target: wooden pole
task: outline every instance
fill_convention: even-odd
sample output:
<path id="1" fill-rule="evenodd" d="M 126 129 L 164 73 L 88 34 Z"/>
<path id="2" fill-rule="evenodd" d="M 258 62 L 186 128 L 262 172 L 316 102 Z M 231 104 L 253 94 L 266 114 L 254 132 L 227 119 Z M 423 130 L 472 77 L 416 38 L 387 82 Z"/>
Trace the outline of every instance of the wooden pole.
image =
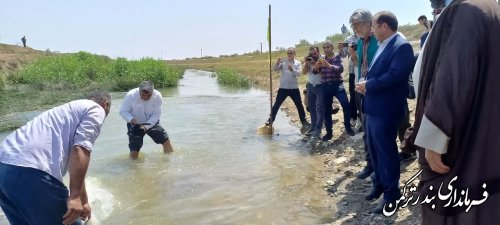
<path id="1" fill-rule="evenodd" d="M 272 55 L 271 36 L 271 6 L 269 3 L 269 9 L 268 28 L 268 33 L 269 57 L 269 69 L 270 89 L 270 122 L 269 124 L 270 128 L 269 133 L 272 134 L 273 132 L 273 125 L 272 114 L 273 98 L 273 94 L 272 75 Z"/>

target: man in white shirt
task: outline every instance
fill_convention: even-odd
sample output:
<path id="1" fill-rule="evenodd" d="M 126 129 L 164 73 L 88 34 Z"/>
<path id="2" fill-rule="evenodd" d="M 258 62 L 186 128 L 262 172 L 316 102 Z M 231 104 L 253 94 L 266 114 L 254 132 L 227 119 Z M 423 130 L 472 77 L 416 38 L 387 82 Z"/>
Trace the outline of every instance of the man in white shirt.
<path id="1" fill-rule="evenodd" d="M 287 53 L 287 59 L 278 58 L 274 67 L 274 71 L 281 71 L 280 81 L 280 85 L 277 94 L 275 102 L 272 108 L 271 116 L 266 123 L 267 126 L 271 121 L 274 121 L 278 111 L 281 105 L 287 97 L 290 97 L 294 103 L 297 109 L 301 123 L 304 129 L 301 129 L 301 131 L 307 131 L 307 130 L 311 124 L 307 121 L 305 116 L 305 112 L 300 95 L 300 92 L 298 86 L 298 78 L 301 74 L 302 68 L 301 62 L 295 59 L 296 52 L 295 48 L 288 48 Z"/>
<path id="2" fill-rule="evenodd" d="M 169 153 L 173 152 L 169 137 L 165 130 L 159 123 L 159 119 L 161 114 L 162 96 L 160 92 L 154 89 L 154 84 L 150 81 L 143 81 L 138 88 L 133 89 L 128 92 L 120 109 L 120 114 L 127 122 L 128 133 L 129 140 L 130 158 L 137 159 L 140 149 L 143 144 L 143 138 L 145 134 L 149 135 L 155 143 L 163 145 L 163 149 L 165 153 Z"/>
<path id="3" fill-rule="evenodd" d="M 84 180 L 88 166 L 93 145 L 100 133 L 100 129 L 110 109 L 111 99 L 107 92 L 95 91 L 90 94 L 88 99 L 76 100 L 44 112 L 26 124 L 9 135 L 0 145 L 0 205 L 11 224 L 79 224 L 78 218 L 85 220 L 90 218 L 91 209 L 89 204 Z M 69 169 L 70 183 L 69 192 L 62 179 Z"/>

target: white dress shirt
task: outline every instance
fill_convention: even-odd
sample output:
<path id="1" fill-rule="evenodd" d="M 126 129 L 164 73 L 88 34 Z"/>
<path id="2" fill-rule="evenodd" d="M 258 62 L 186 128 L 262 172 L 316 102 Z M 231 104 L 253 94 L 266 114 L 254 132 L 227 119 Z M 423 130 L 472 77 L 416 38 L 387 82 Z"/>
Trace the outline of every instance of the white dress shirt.
<path id="1" fill-rule="evenodd" d="M 280 64 L 275 64 L 274 70 L 277 71 L 281 71 L 280 81 L 280 85 L 279 88 L 282 89 L 298 89 L 298 85 L 297 80 L 298 78 L 301 74 L 302 66 L 300 62 L 300 61 L 294 59 L 293 61 L 289 61 L 288 59 L 283 60 L 285 61 L 278 63 Z M 291 72 L 288 68 L 288 64 L 292 66 L 292 70 Z"/>
<path id="2" fill-rule="evenodd" d="M 394 33 L 394 34 L 388 37 L 388 38 L 381 42 L 378 42 L 379 47 L 378 48 L 376 53 L 369 67 L 369 71 L 374 64 L 380 55 L 384 50 L 390 41 L 398 35 L 398 33 Z"/>
<path id="3" fill-rule="evenodd" d="M 136 119 L 137 123 L 150 123 L 150 125 L 145 125 L 146 128 L 149 129 L 159 122 L 160 114 L 161 116 L 162 97 L 161 93 L 154 89 L 151 98 L 147 101 L 141 99 L 140 95 L 139 88 L 135 88 L 128 92 L 125 97 L 120 109 L 120 115 L 129 123 L 132 119 Z"/>
<path id="4" fill-rule="evenodd" d="M 92 100 L 76 100 L 46 111 L 39 115 L 22 127 L 13 132 L 4 140 L 0 146 L 0 162 L 6 164 L 37 169 L 46 172 L 62 182 L 62 178 L 68 170 L 69 166 L 69 158 L 70 152 L 76 144 L 91 152 L 94 143 L 98 136 L 106 115 L 104 109 Z"/>

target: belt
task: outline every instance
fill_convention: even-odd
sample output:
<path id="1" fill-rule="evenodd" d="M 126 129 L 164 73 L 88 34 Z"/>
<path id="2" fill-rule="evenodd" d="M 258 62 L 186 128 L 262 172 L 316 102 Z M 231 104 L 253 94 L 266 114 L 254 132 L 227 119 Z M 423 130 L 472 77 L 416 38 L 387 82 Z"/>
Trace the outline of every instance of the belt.
<path id="1" fill-rule="evenodd" d="M 321 83 L 317 84 L 313 84 L 309 82 L 308 83 L 308 84 L 313 86 L 314 87 L 321 85 Z"/>
<path id="2" fill-rule="evenodd" d="M 332 85 L 339 85 L 343 83 L 343 81 L 325 81 L 327 82 L 323 82 L 323 84 Z"/>

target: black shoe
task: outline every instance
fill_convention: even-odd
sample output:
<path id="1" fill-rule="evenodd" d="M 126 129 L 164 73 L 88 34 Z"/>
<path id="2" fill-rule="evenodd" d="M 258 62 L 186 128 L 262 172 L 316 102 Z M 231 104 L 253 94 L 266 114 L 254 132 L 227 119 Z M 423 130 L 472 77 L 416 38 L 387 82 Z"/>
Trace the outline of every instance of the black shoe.
<path id="1" fill-rule="evenodd" d="M 373 173 L 373 169 L 367 166 L 368 167 L 364 167 L 363 170 L 358 173 L 357 176 L 358 179 L 365 179 Z"/>
<path id="2" fill-rule="evenodd" d="M 365 200 L 369 200 L 368 201 L 377 199 L 383 194 L 383 190 L 374 188 L 372 188 L 370 192 L 370 193 L 365 196 Z"/>
<path id="3" fill-rule="evenodd" d="M 324 135 L 321 139 L 323 141 L 327 141 L 332 139 L 333 135 L 330 133 L 328 133 Z"/>
<path id="4" fill-rule="evenodd" d="M 414 161 L 416 158 L 416 153 L 410 153 L 404 152 L 400 152 L 399 154 L 399 158 L 401 163 Z"/>
<path id="5" fill-rule="evenodd" d="M 353 129 L 349 127 L 350 128 L 346 128 L 346 133 L 350 136 L 354 136 L 355 134 L 354 130 Z"/>

